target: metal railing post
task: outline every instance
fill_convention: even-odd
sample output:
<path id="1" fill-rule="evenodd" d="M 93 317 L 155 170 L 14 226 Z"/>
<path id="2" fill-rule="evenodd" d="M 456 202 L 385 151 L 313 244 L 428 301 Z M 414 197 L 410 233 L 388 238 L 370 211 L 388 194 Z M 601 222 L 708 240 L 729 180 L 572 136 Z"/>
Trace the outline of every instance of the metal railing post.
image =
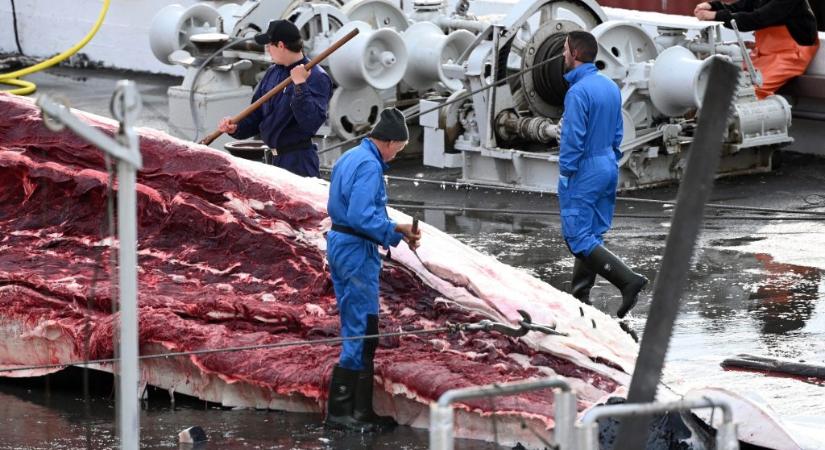
<path id="1" fill-rule="evenodd" d="M 568 383 L 560 377 L 480 386 L 449 390 L 440 396 L 439 400 L 431 405 L 430 412 L 430 450 L 453 450 L 453 412 L 452 403 L 465 399 L 515 394 L 528 391 L 549 388 L 556 388 L 561 391 L 555 393 L 555 425 L 554 434 L 556 443 L 561 450 L 573 450 L 575 445 L 574 427 L 576 415 L 576 395 L 572 392 Z"/>
<path id="2" fill-rule="evenodd" d="M 569 390 L 565 390 L 561 389 L 555 393 L 555 413 L 554 418 L 555 422 L 554 433 L 554 440 L 561 450 L 574 449 L 576 444 L 575 427 L 575 423 L 577 415 L 577 401 L 576 394 Z"/>
<path id="3" fill-rule="evenodd" d="M 120 80 L 113 95 L 112 108 L 113 116 L 121 123 L 114 140 L 99 130 L 81 121 L 64 105 L 55 102 L 45 95 L 40 95 L 35 103 L 44 114 L 44 124 L 56 131 L 65 125 L 82 138 L 111 156 L 117 159 L 118 175 L 118 232 L 119 242 L 118 261 L 120 329 L 119 350 L 120 371 L 119 376 L 119 429 L 121 449 L 137 450 L 139 446 L 138 356 L 137 277 L 136 172 L 142 168 L 142 159 L 139 149 L 139 137 L 132 126 L 140 110 L 140 96 L 133 81 Z"/>
<path id="4" fill-rule="evenodd" d="M 717 429 L 716 450 L 739 450 L 736 425 L 733 421 L 732 407 L 728 401 L 704 399 L 685 400 L 663 403 L 630 403 L 600 406 L 590 410 L 582 417 L 581 422 L 577 427 L 576 433 L 580 450 L 599 450 L 598 420 L 607 417 L 635 417 L 670 411 L 679 411 L 720 407 L 723 412 L 723 424 Z"/>
<path id="5" fill-rule="evenodd" d="M 140 437 L 138 385 L 139 381 L 138 356 L 137 258 L 137 219 L 136 176 L 137 168 L 125 160 L 118 160 L 118 236 L 120 245 L 118 253 L 119 262 L 120 320 L 120 427 L 121 445 L 123 449 L 138 450 Z M 112 113 L 122 124 L 116 137 L 119 143 L 133 153 L 139 154 L 139 138 L 132 125 L 138 111 L 140 99 L 134 83 L 130 81 L 120 80 L 117 85 L 112 104 Z"/>

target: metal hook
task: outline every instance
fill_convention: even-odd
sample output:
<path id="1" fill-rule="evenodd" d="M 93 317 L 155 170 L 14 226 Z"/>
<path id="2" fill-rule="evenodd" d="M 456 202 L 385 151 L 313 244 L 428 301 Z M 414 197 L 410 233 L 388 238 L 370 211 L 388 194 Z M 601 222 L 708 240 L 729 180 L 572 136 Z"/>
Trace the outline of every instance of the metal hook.
<path id="1" fill-rule="evenodd" d="M 556 331 L 555 326 L 536 324 L 532 323 L 531 315 L 523 310 L 516 311 L 522 316 L 522 320 L 518 322 L 520 326 L 517 328 L 510 325 L 485 319 L 474 324 L 465 325 L 463 329 L 467 331 L 496 331 L 504 335 L 514 337 L 520 337 L 524 336 L 531 331 L 537 331 L 549 335 L 568 336 L 568 334 Z"/>
<path id="2" fill-rule="evenodd" d="M 556 331 L 556 326 L 535 324 L 527 311 L 519 309 L 517 312 L 521 315 L 522 320 L 518 321 L 520 327 L 516 328 L 511 325 L 486 319 L 472 324 L 465 325 L 462 329 L 466 331 L 496 331 L 506 336 L 517 337 L 521 337 L 532 331 L 537 331 L 546 334 L 557 336 L 566 336 L 569 334 Z"/>
<path id="3" fill-rule="evenodd" d="M 54 132 L 59 132 L 65 129 L 65 124 L 57 118 L 50 115 L 41 107 L 42 124 L 48 129 Z M 57 94 L 58 95 L 52 94 L 48 96 L 41 94 L 38 97 L 38 102 L 42 100 L 51 101 L 63 107 L 67 110 L 71 109 L 68 97 Z M 41 106 L 39 102 L 37 106 Z"/>
<path id="4" fill-rule="evenodd" d="M 508 336 L 519 337 L 524 335 L 527 331 L 520 328 L 515 328 L 508 325 L 486 319 L 472 324 L 466 324 L 462 329 L 466 331 L 496 331 Z"/>
<path id="5" fill-rule="evenodd" d="M 568 333 L 559 332 L 555 330 L 555 325 L 546 325 L 536 324 L 532 323 L 531 316 L 525 310 L 520 310 L 516 311 L 522 316 L 523 320 L 519 322 L 519 323 L 524 330 L 524 335 L 529 331 L 536 331 L 544 333 L 544 334 L 562 336 L 568 336 Z"/>

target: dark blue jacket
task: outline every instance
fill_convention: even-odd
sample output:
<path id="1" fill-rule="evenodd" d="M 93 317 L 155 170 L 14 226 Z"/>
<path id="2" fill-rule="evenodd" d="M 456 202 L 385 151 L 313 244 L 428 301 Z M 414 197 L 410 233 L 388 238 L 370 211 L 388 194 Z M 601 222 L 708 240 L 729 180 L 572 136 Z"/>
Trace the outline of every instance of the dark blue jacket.
<path id="1" fill-rule="evenodd" d="M 276 95 L 238 124 L 237 130 L 231 136 L 237 139 L 244 139 L 257 135 L 271 148 L 286 147 L 311 138 L 326 120 L 328 104 L 332 93 L 332 81 L 322 67 L 316 66 L 311 69 L 308 80 L 300 86 L 290 85 L 281 93 Z M 258 86 L 252 98 L 252 103 L 291 75 L 290 70 L 297 65 L 308 63 L 308 58 L 303 59 L 289 66 L 273 65 L 268 69 Z"/>

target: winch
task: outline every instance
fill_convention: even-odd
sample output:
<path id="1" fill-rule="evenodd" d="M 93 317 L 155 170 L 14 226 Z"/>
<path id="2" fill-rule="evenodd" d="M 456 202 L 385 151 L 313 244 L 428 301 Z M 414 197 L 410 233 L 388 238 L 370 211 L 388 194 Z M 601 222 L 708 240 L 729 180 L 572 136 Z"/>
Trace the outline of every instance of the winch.
<path id="1" fill-rule="evenodd" d="M 463 182 L 549 192 L 557 189 L 558 141 L 566 84 L 561 55 L 567 32 L 586 29 L 596 36 L 599 46 L 595 65 L 621 88 L 624 124 L 619 188 L 629 189 L 679 180 L 702 104 L 709 61 L 720 57 L 743 67 L 728 124 L 719 175 L 769 171 L 774 150 L 790 143 L 791 105 L 780 95 L 757 100 L 753 87 L 760 77 L 749 72 L 748 52 L 741 40 L 724 41 L 721 24 L 668 16 L 653 20 L 611 20 L 594 0 L 524 0 L 503 8 L 493 3 L 459 1 L 451 6 L 440 0 L 419 0 L 402 6 L 383 0 L 293 2 L 277 0 L 227 4 L 217 8 L 201 3 L 186 8 L 175 4 L 158 11 L 151 28 L 151 47 L 159 60 L 189 68 L 182 84 L 169 89 L 171 126 L 200 137 L 221 118 L 241 110 L 249 103 L 252 88 L 270 63 L 263 49 L 246 41 L 230 47 L 202 68 L 204 56 L 221 44 L 250 38 L 277 17 L 294 21 L 301 31 L 306 55 L 311 58 L 348 31 L 357 27 L 360 35 L 322 64 L 336 82 L 325 126 L 318 132 L 321 163 L 329 167 L 347 146 L 324 152 L 324 148 L 369 132 L 383 107 L 394 105 L 409 115 L 424 111 L 413 126 L 409 154 L 423 153 L 424 165 L 461 168 Z M 222 149 L 230 139 L 225 136 L 212 145 Z M 499 80 L 522 71 L 521 75 L 493 87 Z"/>

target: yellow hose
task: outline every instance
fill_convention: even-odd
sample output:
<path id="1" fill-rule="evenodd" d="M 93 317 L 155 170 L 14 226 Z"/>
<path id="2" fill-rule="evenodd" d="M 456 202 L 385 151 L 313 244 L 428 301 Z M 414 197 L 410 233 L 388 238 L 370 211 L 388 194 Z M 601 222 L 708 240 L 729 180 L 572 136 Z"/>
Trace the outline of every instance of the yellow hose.
<path id="1" fill-rule="evenodd" d="M 23 76 L 46 69 L 59 63 L 73 55 L 88 43 L 100 28 L 110 5 L 110 0 L 103 0 L 103 6 L 93 27 L 83 39 L 72 47 L 57 55 L 49 59 L 29 67 L 5 74 L 0 74 L 0 83 L 20 87 L 6 92 L 19 95 L 26 95 L 32 93 L 36 90 L 36 85 L 28 81 L 17 79 Z"/>

